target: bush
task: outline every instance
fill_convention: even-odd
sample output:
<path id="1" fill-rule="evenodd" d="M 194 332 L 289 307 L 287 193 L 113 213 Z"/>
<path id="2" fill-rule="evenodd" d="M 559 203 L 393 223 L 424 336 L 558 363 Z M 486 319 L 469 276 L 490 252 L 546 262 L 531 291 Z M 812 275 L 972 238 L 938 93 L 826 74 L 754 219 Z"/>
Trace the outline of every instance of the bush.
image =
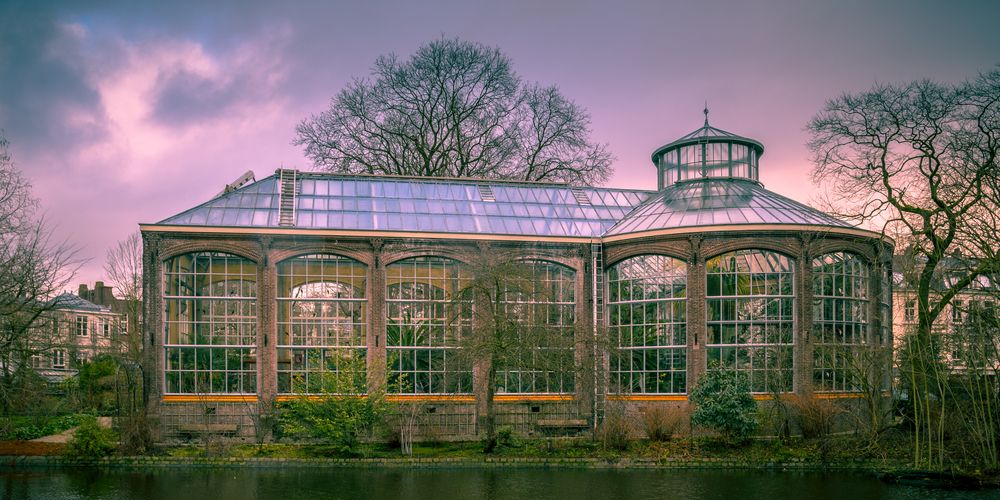
<path id="1" fill-rule="evenodd" d="M 120 449 L 122 454 L 129 455 L 143 455 L 152 449 L 153 445 L 153 435 L 151 422 L 144 412 L 138 412 L 135 414 L 121 417 L 117 419 L 117 425 L 120 437 Z"/>
<path id="2" fill-rule="evenodd" d="M 117 447 L 117 438 L 115 433 L 112 429 L 101 427 L 95 417 L 89 416 L 83 420 L 68 443 L 66 453 L 71 456 L 82 458 L 96 458 L 110 455 Z"/>
<path id="3" fill-rule="evenodd" d="M 514 448 L 520 445 L 515 435 L 514 428 L 510 426 L 500 426 L 496 432 L 496 448 Z"/>
<path id="4" fill-rule="evenodd" d="M 793 399 L 792 404 L 796 412 L 797 422 L 804 438 L 820 438 L 827 437 L 832 431 L 835 418 L 843 411 L 830 401 L 818 399 L 811 397 Z"/>
<path id="5" fill-rule="evenodd" d="M 75 379 L 70 379 L 72 397 L 79 411 L 92 412 L 103 415 L 110 415 L 114 410 L 116 405 L 115 394 L 115 376 L 117 369 L 117 361 L 109 355 L 103 355 L 83 363 L 79 367 L 79 373 Z"/>
<path id="6" fill-rule="evenodd" d="M 676 408 L 672 408 L 659 406 L 646 407 L 642 420 L 645 432 L 648 438 L 652 441 L 662 442 L 669 441 L 680 427 L 684 416 L 682 410 Z"/>
<path id="7" fill-rule="evenodd" d="M 621 451 L 627 449 L 631 432 L 631 424 L 625 416 L 623 411 L 611 411 L 606 414 L 597 431 L 597 436 L 602 446 L 606 450 L 617 450 Z"/>
<path id="8" fill-rule="evenodd" d="M 719 432 L 723 438 L 732 443 L 742 443 L 754 434 L 758 425 L 756 418 L 757 406 L 745 377 L 732 370 L 711 369 L 702 375 L 696 387 L 691 391 L 690 400 L 695 406 L 692 416 L 692 423 Z"/>
<path id="9" fill-rule="evenodd" d="M 30 417 L 22 416 L 8 417 L 4 419 L 4 431 L 0 437 L 5 440 L 28 440 L 59 433 L 81 424 L 86 415 L 73 414 L 58 416 L 36 416 Z"/>
<path id="10" fill-rule="evenodd" d="M 382 422 L 386 412 L 386 407 L 381 398 L 372 394 L 368 397 L 327 395 L 322 397 L 302 397 L 280 404 L 278 411 L 278 429 L 281 435 L 297 439 L 310 439 L 331 447 L 334 454 L 351 456 L 356 455 L 360 434 L 371 431 L 377 423 Z"/>

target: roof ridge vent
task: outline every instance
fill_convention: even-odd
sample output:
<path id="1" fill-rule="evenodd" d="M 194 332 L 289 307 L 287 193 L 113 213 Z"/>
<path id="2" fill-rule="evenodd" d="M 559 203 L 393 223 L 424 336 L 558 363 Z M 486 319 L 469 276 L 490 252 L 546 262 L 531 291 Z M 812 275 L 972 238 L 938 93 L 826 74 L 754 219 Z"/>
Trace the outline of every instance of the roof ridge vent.
<path id="1" fill-rule="evenodd" d="M 491 186 L 484 184 L 477 184 L 478 191 L 482 200 L 488 202 L 495 202 L 496 200 L 494 193 Z"/>
<path id="2" fill-rule="evenodd" d="M 582 205 L 592 205 L 591 201 L 585 192 L 580 188 L 571 188 L 571 192 L 578 203 Z"/>

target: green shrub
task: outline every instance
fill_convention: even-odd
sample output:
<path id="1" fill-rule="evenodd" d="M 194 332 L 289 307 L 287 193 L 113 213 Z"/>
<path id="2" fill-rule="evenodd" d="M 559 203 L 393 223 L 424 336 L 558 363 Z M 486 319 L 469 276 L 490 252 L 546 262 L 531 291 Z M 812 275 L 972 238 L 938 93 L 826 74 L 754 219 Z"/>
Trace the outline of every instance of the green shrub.
<path id="1" fill-rule="evenodd" d="M 321 397 L 300 397 L 280 404 L 278 410 L 278 431 L 281 436 L 296 439 L 312 440 L 329 447 L 335 454 L 351 456 L 356 455 L 360 435 L 373 429 L 375 425 L 383 421 L 386 411 L 386 406 L 380 396 L 371 395 L 366 397 L 353 396 L 326 395 Z"/>
<path id="2" fill-rule="evenodd" d="M 510 426 L 500 426 L 496 432 L 496 448 L 516 448 L 520 445 L 514 432 L 514 428 Z"/>
<path id="3" fill-rule="evenodd" d="M 108 415 L 112 413 L 115 407 L 115 376 L 117 369 L 117 361 L 109 355 L 101 355 L 89 361 L 84 362 L 78 367 L 79 373 L 75 379 L 75 384 L 71 384 L 70 390 L 78 411 L 93 412 L 102 415 Z"/>
<path id="4" fill-rule="evenodd" d="M 95 417 L 88 416 L 81 423 L 68 443 L 66 453 L 71 456 L 82 458 L 96 458 L 110 455 L 117 447 L 117 436 L 112 429 L 101 427 Z"/>
<path id="5" fill-rule="evenodd" d="M 756 418 L 757 404 L 750 391 L 749 384 L 744 376 L 735 371 L 711 369 L 702 375 L 696 387 L 691 391 L 690 400 L 695 406 L 692 416 L 692 424 L 718 431 L 723 438 L 732 443 L 744 442 L 755 433 L 758 425 Z"/>
<path id="6" fill-rule="evenodd" d="M 75 414 L 58 416 L 22 416 L 6 417 L 5 422 L 5 431 L 1 437 L 5 440 L 28 440 L 59 433 L 79 425 L 87 415 Z"/>

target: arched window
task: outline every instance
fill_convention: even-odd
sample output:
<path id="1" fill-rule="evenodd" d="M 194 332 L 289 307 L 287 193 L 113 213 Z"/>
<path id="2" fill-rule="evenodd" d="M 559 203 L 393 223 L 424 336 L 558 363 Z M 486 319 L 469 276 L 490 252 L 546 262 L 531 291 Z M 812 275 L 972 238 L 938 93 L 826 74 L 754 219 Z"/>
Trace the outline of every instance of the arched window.
<path id="1" fill-rule="evenodd" d="M 352 259 L 334 255 L 317 254 L 297 257 L 279 263 L 277 267 L 277 303 L 278 307 L 277 378 L 278 392 L 283 394 L 350 393 L 364 393 L 366 388 L 366 266 Z"/>
<path id="2" fill-rule="evenodd" d="M 164 263 L 164 394 L 209 394 L 226 393 L 251 394 L 256 392 L 256 359 L 257 264 L 238 256 L 214 252 L 196 252 L 173 257 Z"/>
<path id="3" fill-rule="evenodd" d="M 573 392 L 575 376 L 573 349 L 575 317 L 575 271 L 563 265 L 545 261 L 525 261 L 526 271 L 530 274 L 531 290 L 505 290 L 502 302 L 503 309 L 520 330 L 521 340 L 532 344 L 534 349 L 520 352 L 525 353 L 525 359 L 510 360 L 497 366 L 495 383 L 497 393 L 517 394 L 530 393 L 545 393 L 564 394 Z"/>
<path id="4" fill-rule="evenodd" d="M 686 343 L 687 265 L 678 259 L 659 255 L 642 255 L 621 261 L 608 270 L 608 324 L 610 338 L 616 343 L 617 349 L 613 351 L 610 363 L 611 390 L 618 393 L 651 394 L 682 394 L 686 392 Z"/>
<path id="5" fill-rule="evenodd" d="M 708 369 L 734 370 L 747 376 L 754 393 L 788 392 L 793 390 L 794 272 L 794 260 L 777 253 L 761 250 L 740 250 L 715 257 L 707 261 L 707 317 L 708 339 L 707 347 Z"/>
<path id="6" fill-rule="evenodd" d="M 817 391 L 846 391 L 857 390 L 857 377 L 865 371 L 863 353 L 857 348 L 868 343 L 869 307 L 869 267 L 859 256 L 844 252 L 824 254 L 812 261 L 813 301 L 813 384 Z"/>
<path id="7" fill-rule="evenodd" d="M 396 394 L 429 394 L 472 393 L 471 365 L 457 355 L 460 339 L 469 333 L 472 321 L 472 305 L 470 301 L 459 300 L 458 294 L 469 282 L 468 272 L 460 262 L 443 257 L 415 257 L 394 263 L 386 267 L 386 306 L 387 316 L 386 335 L 388 392 Z"/>

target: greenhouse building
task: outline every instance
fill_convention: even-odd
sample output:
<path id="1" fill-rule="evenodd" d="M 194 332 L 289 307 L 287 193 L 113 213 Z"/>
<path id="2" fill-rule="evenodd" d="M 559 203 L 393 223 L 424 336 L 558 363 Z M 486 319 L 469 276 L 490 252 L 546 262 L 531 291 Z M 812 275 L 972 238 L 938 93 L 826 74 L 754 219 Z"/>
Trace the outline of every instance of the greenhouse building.
<path id="1" fill-rule="evenodd" d="M 419 405 L 422 436 L 476 437 L 489 393 L 498 423 L 528 434 L 591 429 L 614 407 L 636 417 L 656 406 L 685 409 L 688 393 L 708 369 L 741 371 L 760 400 L 784 394 L 823 398 L 848 397 L 859 389 L 853 356 L 861 348 L 891 344 L 889 271 L 892 241 L 765 189 L 758 179 L 763 144 L 710 126 L 706 117 L 704 126 L 652 152 L 659 187 L 655 191 L 586 187 L 537 182 L 328 174 L 282 169 L 159 222 L 141 225 L 144 245 L 145 343 L 149 410 L 157 419 L 162 440 L 210 430 L 242 437 L 253 435 L 252 415 L 267 403 L 316 394 L 384 394 L 387 401 Z M 533 363 L 533 356 L 500 367 L 464 354 L 481 325 L 475 310 L 493 306 L 462 294 L 497 256 L 517 263 L 531 274 L 534 290 L 499 293 L 495 300 L 524 327 L 523 342 L 561 363 Z"/>

